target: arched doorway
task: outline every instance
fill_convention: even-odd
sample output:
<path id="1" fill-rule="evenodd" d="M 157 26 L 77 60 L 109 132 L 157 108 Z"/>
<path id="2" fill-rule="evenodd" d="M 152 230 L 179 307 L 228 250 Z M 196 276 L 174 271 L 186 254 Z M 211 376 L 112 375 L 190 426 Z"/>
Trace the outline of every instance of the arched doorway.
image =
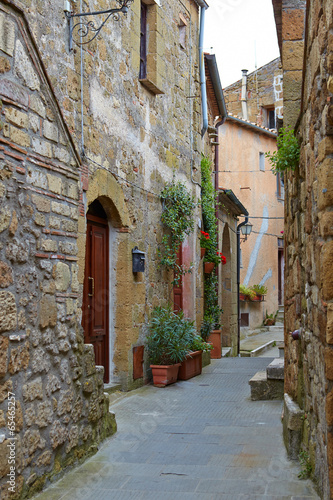
<path id="1" fill-rule="evenodd" d="M 109 267 L 108 263 L 109 259 L 109 233 L 107 216 L 100 202 L 96 199 L 89 207 L 87 214 L 86 247 L 85 266 L 84 285 L 83 289 L 82 324 L 84 331 L 85 342 L 94 345 L 96 365 L 104 366 L 104 382 L 109 383 Z"/>
<path id="2" fill-rule="evenodd" d="M 230 239 L 229 228 L 227 224 L 225 224 L 222 235 L 222 253 L 226 258 L 226 264 L 221 267 L 221 290 L 222 300 L 223 318 L 222 341 L 223 347 L 232 347 L 232 290 L 231 267 L 231 260 Z"/>

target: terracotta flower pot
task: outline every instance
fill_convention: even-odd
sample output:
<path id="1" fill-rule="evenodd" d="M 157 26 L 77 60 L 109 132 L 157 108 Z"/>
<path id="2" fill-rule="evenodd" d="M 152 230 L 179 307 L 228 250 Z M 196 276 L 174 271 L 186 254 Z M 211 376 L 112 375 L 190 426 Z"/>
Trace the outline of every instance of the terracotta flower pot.
<path id="1" fill-rule="evenodd" d="M 204 272 L 207 274 L 211 274 L 215 267 L 215 263 L 211 262 L 204 262 Z"/>
<path id="2" fill-rule="evenodd" d="M 206 252 L 206 249 L 205 248 L 201 248 L 201 260 L 203 258 Z"/>
<path id="3" fill-rule="evenodd" d="M 213 349 L 212 349 L 210 354 L 212 359 L 220 359 L 222 356 L 222 331 L 220 330 L 213 330 L 210 334 L 207 341 L 213 345 Z"/>
<path id="4" fill-rule="evenodd" d="M 156 387 L 164 387 L 177 381 L 179 368 L 181 364 L 179 363 L 172 365 L 150 365 L 152 372 L 153 378 L 153 382 Z"/>
<path id="5" fill-rule="evenodd" d="M 239 293 L 239 300 L 241 301 L 245 301 L 246 299 L 246 298 L 245 294 L 241 293 Z"/>
<path id="6" fill-rule="evenodd" d="M 185 359 L 180 366 L 178 375 L 178 379 L 182 380 L 186 380 L 198 375 L 202 373 L 202 351 L 195 351 L 188 354 Z"/>

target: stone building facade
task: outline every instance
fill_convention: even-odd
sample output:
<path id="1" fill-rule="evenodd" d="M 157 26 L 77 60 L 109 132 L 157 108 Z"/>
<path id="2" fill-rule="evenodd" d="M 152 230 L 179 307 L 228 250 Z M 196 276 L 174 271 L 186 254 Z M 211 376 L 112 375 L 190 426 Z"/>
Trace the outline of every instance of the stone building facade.
<path id="1" fill-rule="evenodd" d="M 313 476 L 323 499 L 333 498 L 333 401 L 332 392 L 333 370 L 332 330 L 333 320 L 333 245 L 332 241 L 333 229 L 332 209 L 333 203 L 333 19 L 332 2 L 315 0 L 308 2 L 301 0 L 290 2 L 286 0 L 273 0 L 284 73 L 284 96 L 288 102 L 284 109 L 284 123 L 295 129 L 300 145 L 300 164 L 296 171 L 287 175 L 285 181 L 286 196 L 285 209 L 285 250 L 286 254 L 285 321 L 285 413 L 284 423 L 285 439 L 289 453 L 296 455 L 301 448 L 308 454 Z M 295 341 L 289 333 L 299 330 L 299 339 Z"/>
<path id="2" fill-rule="evenodd" d="M 0 283 L 0 442 L 0 498 L 29 496 L 71 464 L 96 450 L 97 443 L 115 430 L 115 418 L 108 410 L 107 386 L 117 384 L 125 390 L 144 383 L 150 377 L 144 345 L 147 321 L 152 307 L 172 300 L 171 276 L 158 265 L 158 248 L 164 231 L 160 221 L 162 210 L 160 194 L 165 184 L 174 177 L 184 183 L 197 201 L 200 196 L 200 158 L 204 144 L 201 137 L 201 108 L 198 53 L 199 11 L 207 7 L 203 0 L 173 1 L 160 8 L 159 3 L 134 1 L 126 17 L 121 14 L 118 22 L 111 18 L 99 36 L 89 44 L 69 50 L 69 26 L 63 10 L 63 2 L 46 2 L 1 0 L 0 5 Z M 184 281 L 182 293 L 184 313 L 200 324 L 203 310 L 203 275 L 200 262 L 198 225 L 183 246 L 183 261 L 193 264 L 194 271 Z M 8 489 L 10 428 L 16 436 L 15 495 Z M 140 75 L 140 27 L 142 23 L 142 8 L 146 13 L 146 73 Z M 145 265 L 143 272 L 132 272 L 132 252 L 135 248 L 144 253 Z M 106 3 L 102 0 L 84 5 L 91 10 L 105 10 Z M 77 12 L 80 2 L 73 2 L 70 7 Z M 198 206 L 193 216 L 198 221 L 201 216 Z M 94 328 L 87 333 L 86 324 L 92 324 Z"/>
<path id="3" fill-rule="evenodd" d="M 253 72 L 247 75 L 247 70 L 243 70 L 242 78 L 224 89 L 225 99 L 229 113 L 264 127 L 271 129 L 276 129 L 277 120 L 282 118 L 283 114 L 283 82 L 281 64 L 280 58 L 277 58 Z"/>

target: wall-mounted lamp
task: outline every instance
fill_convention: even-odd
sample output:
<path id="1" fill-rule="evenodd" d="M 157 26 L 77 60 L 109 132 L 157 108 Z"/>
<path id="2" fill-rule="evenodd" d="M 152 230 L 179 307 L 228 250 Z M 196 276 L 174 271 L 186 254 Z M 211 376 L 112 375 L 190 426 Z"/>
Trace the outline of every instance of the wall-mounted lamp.
<path id="1" fill-rule="evenodd" d="M 113 16 L 115 21 L 119 19 L 119 13 L 127 14 L 130 4 L 135 0 L 116 0 L 119 7 L 102 11 L 81 13 L 75 14 L 72 10 L 70 0 L 64 0 L 64 11 L 69 23 L 69 31 L 70 35 L 69 45 L 69 49 L 72 50 L 72 41 L 74 40 L 77 45 L 81 46 L 90 42 L 97 37 L 100 32 L 110 17 Z M 103 22 L 97 27 L 93 21 L 80 21 L 73 26 L 73 18 L 80 17 L 102 15 L 107 13 L 107 16 Z M 77 35 L 78 39 L 74 39 L 74 30 Z"/>
<path id="2" fill-rule="evenodd" d="M 145 268 L 145 253 L 142 251 L 138 250 L 138 246 L 135 246 L 132 250 L 132 269 L 133 273 L 142 272 L 144 272 Z"/>
<path id="3" fill-rule="evenodd" d="M 240 227 L 242 234 L 246 236 L 250 235 L 250 234 L 252 230 L 253 225 L 250 223 L 248 222 L 243 225 L 240 225 Z"/>

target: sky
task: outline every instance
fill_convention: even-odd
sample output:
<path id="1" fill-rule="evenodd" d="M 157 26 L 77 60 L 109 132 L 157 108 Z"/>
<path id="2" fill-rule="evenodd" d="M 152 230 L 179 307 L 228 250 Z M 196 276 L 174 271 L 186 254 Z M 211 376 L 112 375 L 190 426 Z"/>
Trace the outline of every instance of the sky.
<path id="1" fill-rule="evenodd" d="M 272 4 L 271 0 L 208 0 L 209 7 L 206 11 L 205 26 L 204 52 L 215 53 L 221 82 L 223 88 L 240 79 L 242 69 L 247 69 L 249 73 L 255 70 L 256 60 L 258 69 L 279 56 L 279 52 Z"/>

